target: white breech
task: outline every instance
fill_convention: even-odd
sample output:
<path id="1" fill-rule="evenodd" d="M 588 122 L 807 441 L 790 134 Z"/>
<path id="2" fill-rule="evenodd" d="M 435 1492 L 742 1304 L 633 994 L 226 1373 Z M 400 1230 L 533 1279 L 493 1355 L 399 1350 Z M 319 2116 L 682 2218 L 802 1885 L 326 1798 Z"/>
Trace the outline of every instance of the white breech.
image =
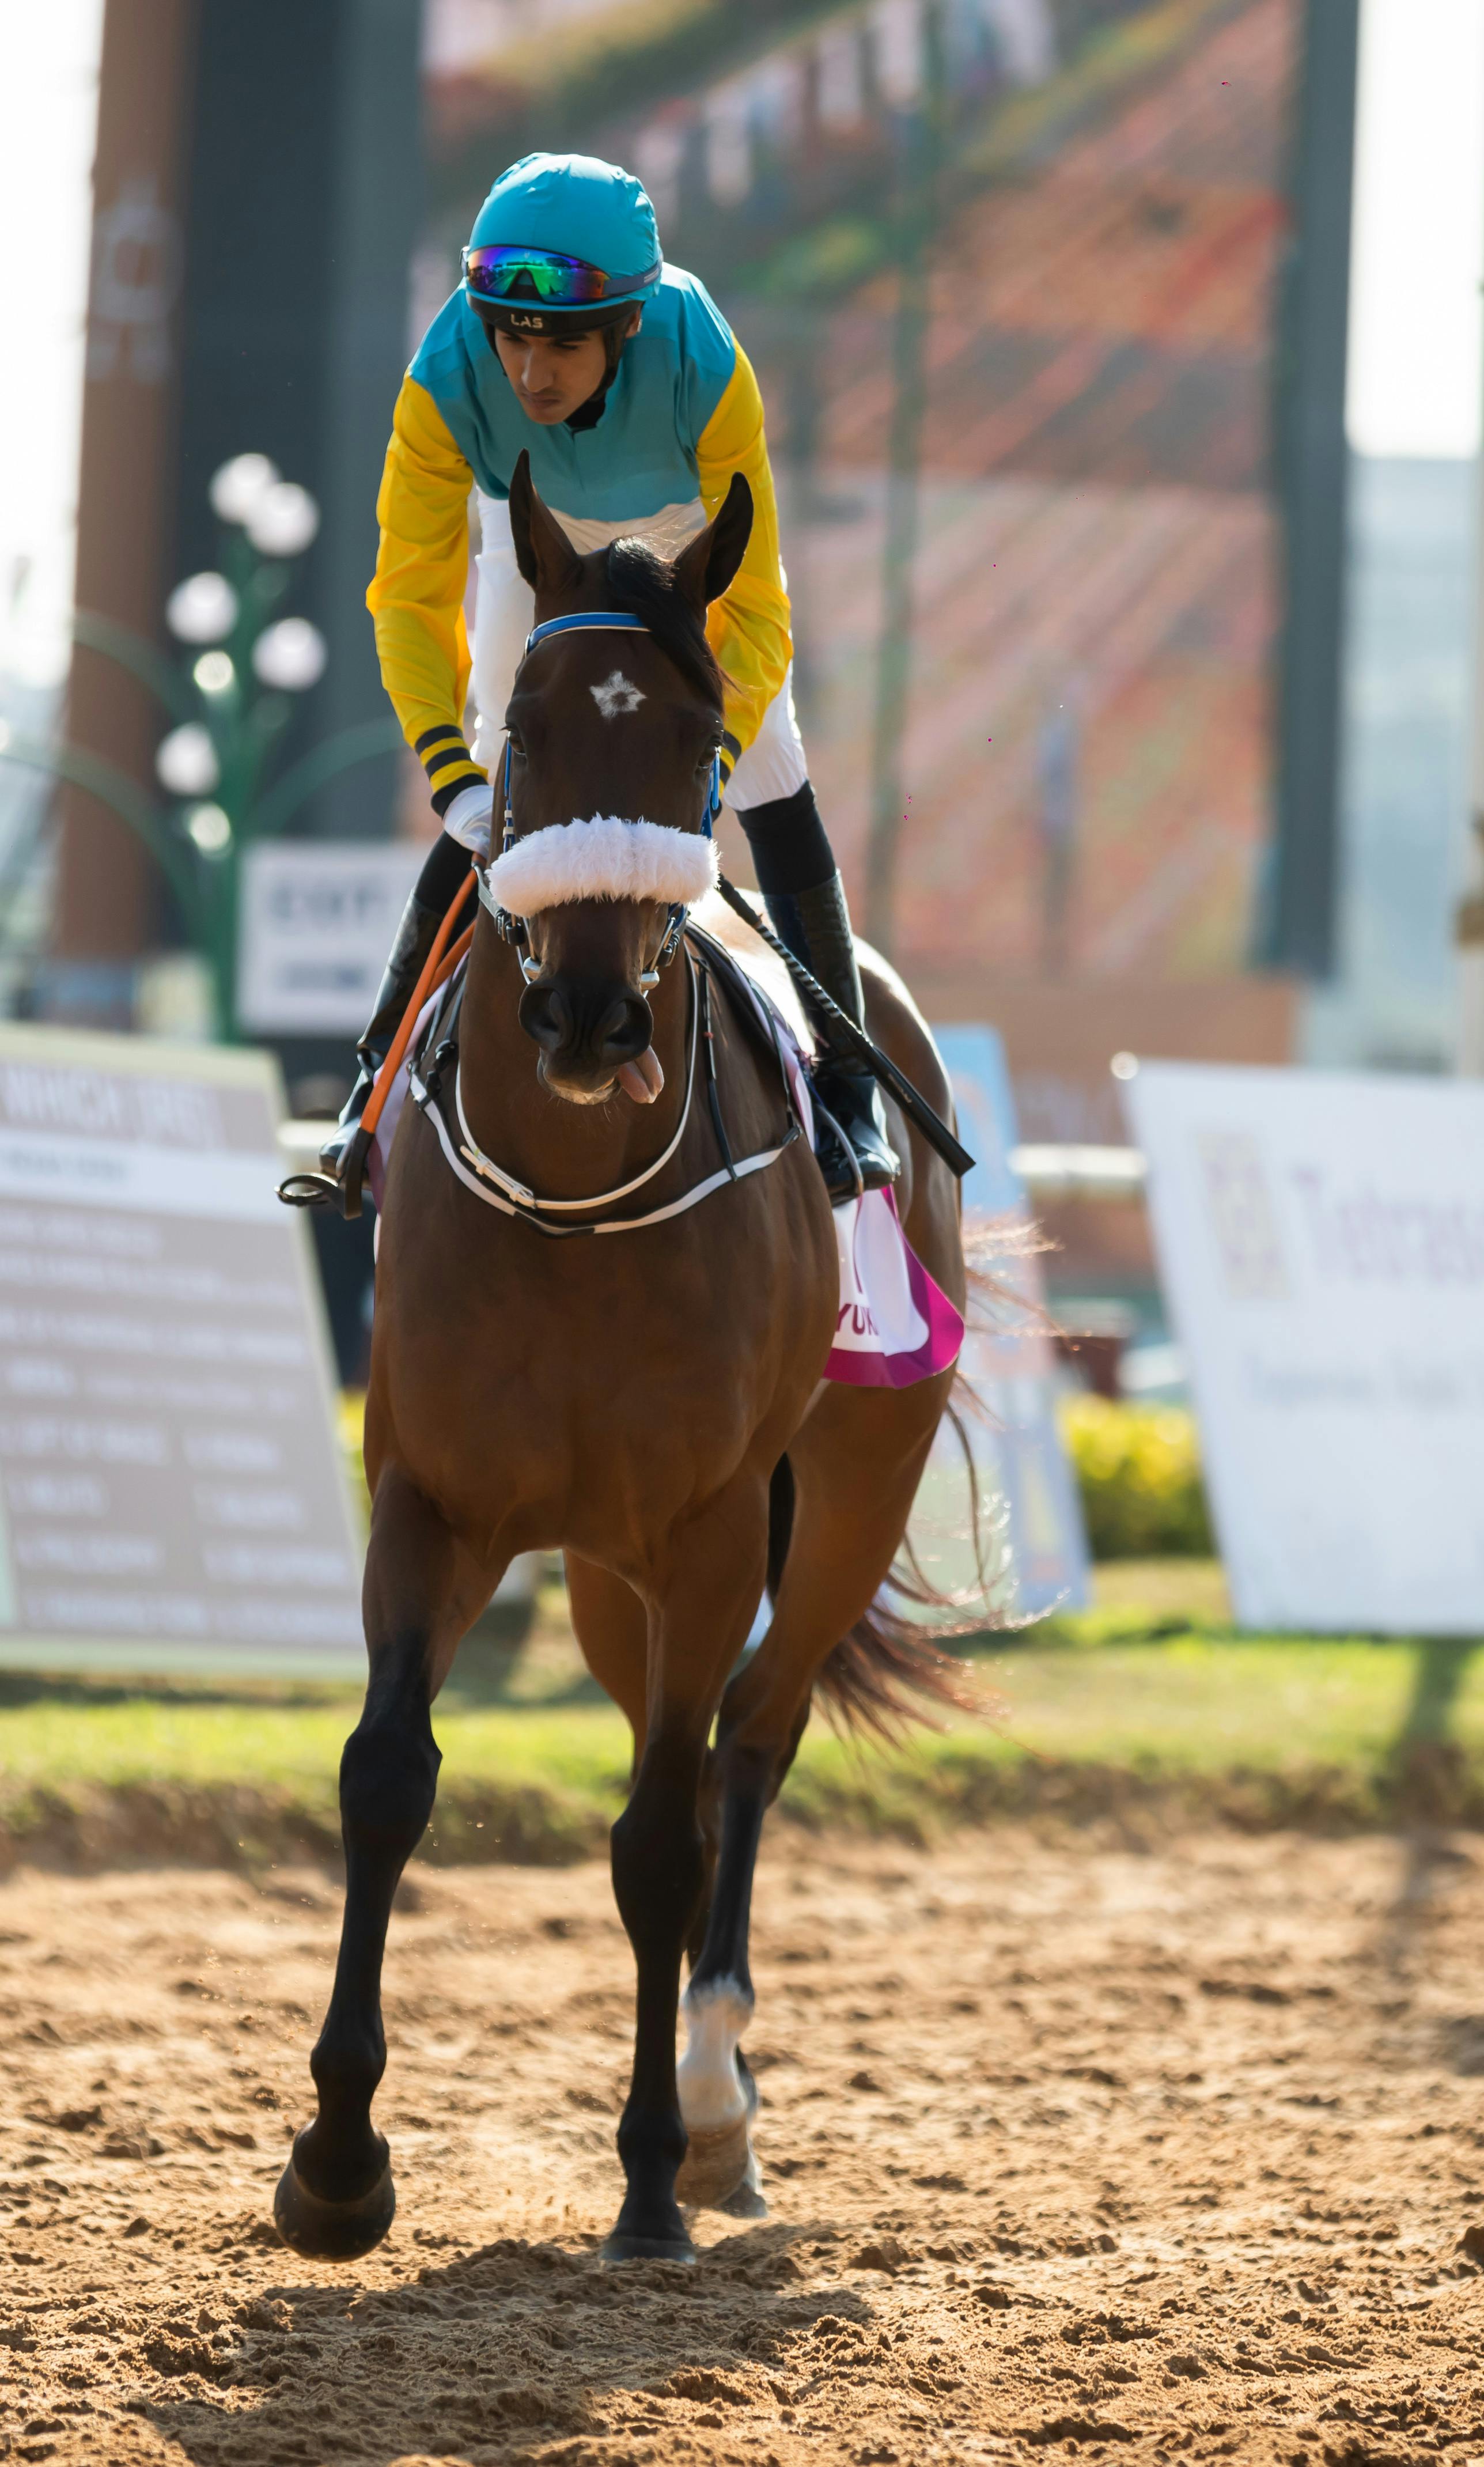
<path id="1" fill-rule="evenodd" d="M 483 545 L 476 560 L 476 597 L 473 651 L 473 694 L 478 715 L 470 745 L 475 760 L 491 769 L 497 758 L 510 686 L 534 620 L 533 595 L 517 571 L 506 503 L 479 494 Z M 794 706 L 791 665 L 780 689 L 765 713 L 757 737 L 738 759 L 725 792 L 725 803 L 737 813 L 795 794 L 807 779 L 807 763 Z M 648 537 L 662 555 L 673 556 L 705 527 L 705 510 L 698 500 L 665 509 L 657 515 L 624 523 L 605 523 L 555 513 L 578 553 L 588 554 L 620 536 Z"/>

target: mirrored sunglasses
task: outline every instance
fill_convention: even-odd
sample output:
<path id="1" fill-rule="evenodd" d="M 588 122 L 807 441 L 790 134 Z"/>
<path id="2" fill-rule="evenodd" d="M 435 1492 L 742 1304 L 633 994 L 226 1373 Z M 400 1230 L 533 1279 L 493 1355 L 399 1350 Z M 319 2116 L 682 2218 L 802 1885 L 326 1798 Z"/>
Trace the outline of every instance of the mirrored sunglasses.
<path id="1" fill-rule="evenodd" d="M 553 306 L 589 305 L 604 299 L 613 279 L 620 292 L 644 288 L 658 279 L 661 269 L 658 264 L 641 278 L 611 278 L 600 268 L 575 258 L 524 246 L 499 244 L 462 251 L 463 276 L 471 293 L 493 300 L 533 298 Z"/>

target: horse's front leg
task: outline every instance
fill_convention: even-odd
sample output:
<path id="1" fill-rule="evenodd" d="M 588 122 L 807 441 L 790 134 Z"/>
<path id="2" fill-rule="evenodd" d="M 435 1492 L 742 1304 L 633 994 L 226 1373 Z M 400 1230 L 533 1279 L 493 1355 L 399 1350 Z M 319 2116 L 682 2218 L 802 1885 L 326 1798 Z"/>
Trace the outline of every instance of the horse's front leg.
<path id="1" fill-rule="evenodd" d="M 371 2107 L 387 2061 L 380 2005 L 381 1970 L 390 1912 L 397 1882 L 431 1816 L 440 1757 L 431 1728 L 431 1707 L 466 1623 L 489 1590 L 433 1506 L 393 1467 L 378 1482 L 366 1567 L 364 1603 L 371 1670 L 361 1719 L 345 1745 L 340 1771 L 340 1801 L 346 1863 L 346 1894 L 336 1975 L 326 2019 L 309 2062 L 319 2099 L 316 2118 L 298 2135 L 275 2197 L 275 2218 L 285 2240 L 301 2254 L 323 2259 L 355 2258 L 379 2242 L 391 2226 L 396 2202 L 386 2141 L 371 2124 Z"/>
<path id="2" fill-rule="evenodd" d="M 677 1537 L 649 1636 L 649 1711 L 646 1733 L 628 1805 L 612 1831 L 612 1866 L 617 1902 L 634 1952 L 637 1971 L 636 2033 L 632 2084 L 617 2139 L 628 2186 L 618 2222 L 602 2252 L 610 2261 L 647 2256 L 692 2260 L 695 2252 L 675 2199 L 675 2178 L 687 2145 L 677 2089 L 675 2043 L 682 1955 L 706 1890 L 706 1856 L 698 1811 L 699 1787 L 711 1724 L 726 1678 L 745 1640 L 763 1579 L 766 1550 L 766 1483 L 751 1475 L 732 1483 Z"/>

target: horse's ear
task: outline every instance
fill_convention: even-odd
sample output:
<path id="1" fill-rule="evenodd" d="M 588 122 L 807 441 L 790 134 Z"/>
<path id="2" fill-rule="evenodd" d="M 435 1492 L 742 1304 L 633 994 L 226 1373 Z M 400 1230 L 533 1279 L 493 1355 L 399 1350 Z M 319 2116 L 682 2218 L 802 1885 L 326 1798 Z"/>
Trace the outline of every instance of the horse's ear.
<path id="1" fill-rule="evenodd" d="M 704 620 L 708 604 L 725 594 L 739 568 L 748 546 L 753 522 L 753 498 L 749 483 L 740 472 L 734 472 L 725 500 L 716 517 L 684 551 L 674 564 L 675 583 Z"/>
<path id="2" fill-rule="evenodd" d="M 531 480 L 528 451 L 523 449 L 512 471 L 508 493 L 510 526 L 518 571 L 538 597 L 554 594 L 573 586 L 580 577 L 580 561 L 566 535 L 538 494 Z"/>

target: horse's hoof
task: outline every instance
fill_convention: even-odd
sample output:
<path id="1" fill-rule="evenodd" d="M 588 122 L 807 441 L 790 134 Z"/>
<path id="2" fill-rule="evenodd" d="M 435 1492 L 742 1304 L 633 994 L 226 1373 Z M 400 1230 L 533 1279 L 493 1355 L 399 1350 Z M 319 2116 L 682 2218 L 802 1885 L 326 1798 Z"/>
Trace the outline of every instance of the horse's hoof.
<path id="1" fill-rule="evenodd" d="M 599 2249 L 599 2259 L 606 2263 L 618 2263 L 645 2259 L 659 2259 L 690 2266 L 697 2262 L 697 2251 L 688 2236 L 683 2234 L 680 2239 L 634 2234 L 616 2229 Z"/>
<path id="2" fill-rule="evenodd" d="M 731 2122 L 711 2131 L 690 2131 L 686 2150 L 676 2178 L 675 2197 L 678 2202 L 696 2207 L 718 2207 L 746 2183 L 750 2172 L 750 2148 L 747 2112 Z"/>
<path id="3" fill-rule="evenodd" d="M 599 2250 L 599 2258 L 608 2264 L 644 2259 L 667 2260 L 686 2265 L 693 2264 L 698 2256 L 677 2207 L 661 2199 L 647 2204 L 633 2204 L 632 2197 L 625 2201 L 615 2228 Z M 632 2210 L 637 2210 L 639 2224 L 629 2224 Z"/>
<path id="4" fill-rule="evenodd" d="M 769 2214 L 767 2202 L 755 2184 L 745 2180 L 733 2192 L 713 2206 L 721 2212 L 734 2219 L 745 2221 L 756 2221 L 766 2218 Z"/>
<path id="5" fill-rule="evenodd" d="M 367 2195 L 340 2202 L 322 2199 L 307 2188 L 298 2171 L 296 2161 L 300 2136 L 274 2194 L 274 2218 L 283 2241 L 303 2257 L 326 2260 L 353 2260 L 372 2250 L 384 2237 L 393 2224 L 396 2206 L 394 2184 L 384 2141 L 382 2173 Z"/>

